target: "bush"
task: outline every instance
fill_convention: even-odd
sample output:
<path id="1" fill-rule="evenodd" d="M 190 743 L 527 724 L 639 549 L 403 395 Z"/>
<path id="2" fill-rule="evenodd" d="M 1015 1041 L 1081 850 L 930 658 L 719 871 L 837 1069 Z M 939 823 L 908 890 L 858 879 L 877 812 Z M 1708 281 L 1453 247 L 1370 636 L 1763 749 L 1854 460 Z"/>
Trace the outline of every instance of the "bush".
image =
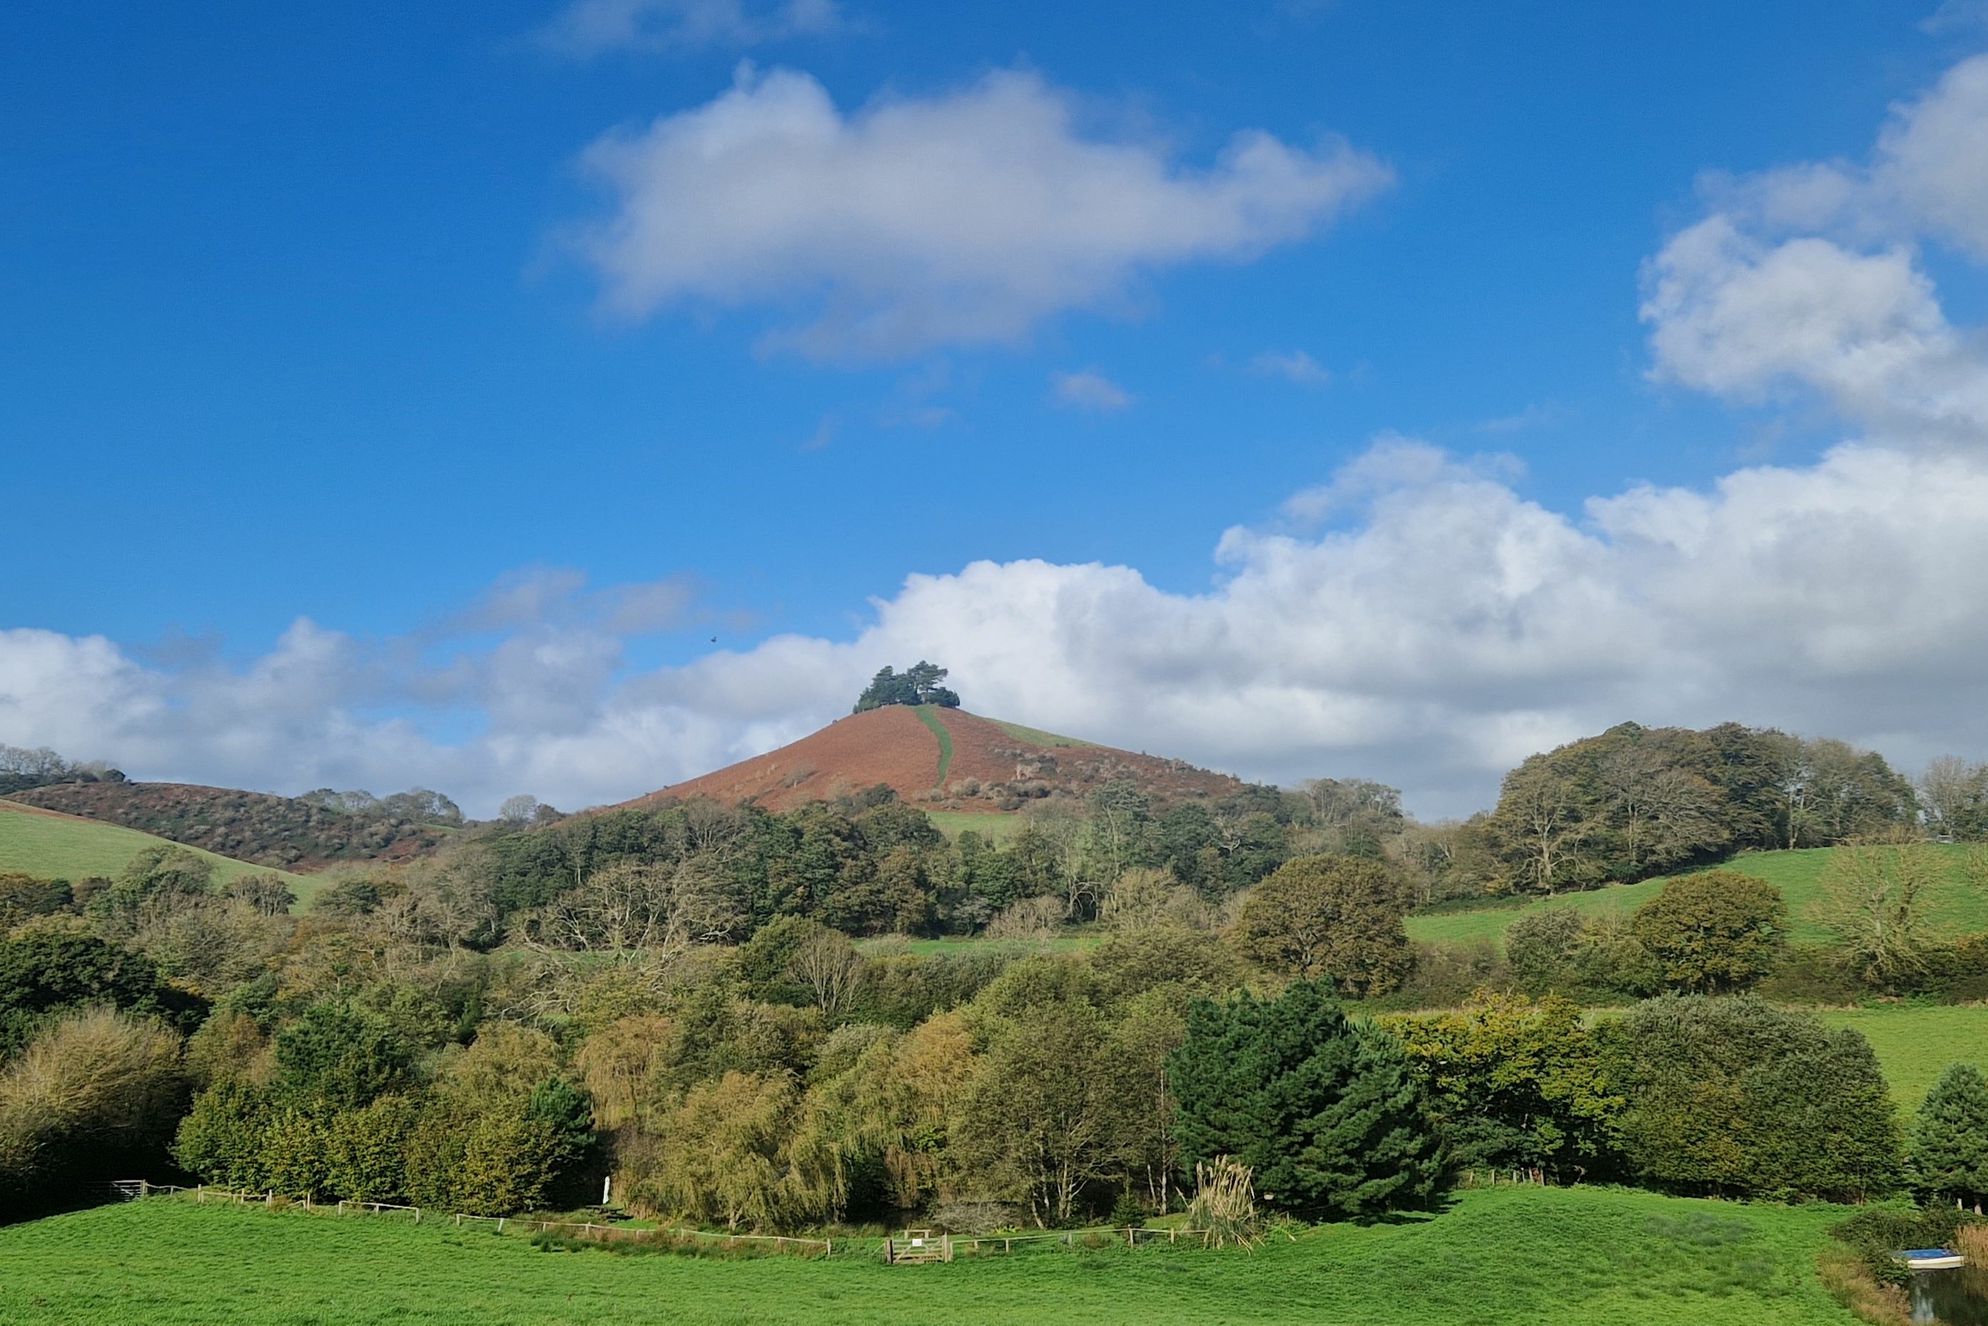
<path id="1" fill-rule="evenodd" d="M 1412 969 L 1400 988 L 1371 1002 L 1369 1006 L 1409 1010 L 1456 1007 L 1466 1002 L 1479 990 L 1507 988 L 1512 982 L 1512 969 L 1490 940 L 1476 940 L 1453 943 L 1416 944 Z"/>
<path id="2" fill-rule="evenodd" d="M 1254 1176 L 1249 1167 L 1229 1156 L 1218 1156 L 1213 1161 L 1196 1164 L 1196 1192 L 1187 1209 L 1186 1222 L 1189 1228 L 1204 1231 L 1212 1244 L 1217 1247 L 1238 1246 L 1252 1250 L 1260 1244 L 1262 1223 L 1255 1201 Z"/>
<path id="3" fill-rule="evenodd" d="M 0 1201 L 20 1200 L 77 1179 L 119 1177 L 114 1171 L 158 1165 L 186 1098 L 179 1062 L 180 1037 L 158 1023 L 102 1007 L 57 1016 L 0 1074 Z"/>
<path id="4" fill-rule="evenodd" d="M 1622 1148 L 1632 1167 L 1645 1181 L 1683 1191 L 1724 1195 L 1809 1196 L 1855 1200 L 1896 1192 L 1903 1179 L 1902 1138 L 1886 1081 L 1866 1040 L 1852 1029 L 1828 1030 L 1812 1017 L 1775 1008 L 1754 996 L 1668 996 L 1643 1003 L 1621 1020 L 1599 1028 L 1610 1073 L 1627 1102 L 1617 1122 Z"/>

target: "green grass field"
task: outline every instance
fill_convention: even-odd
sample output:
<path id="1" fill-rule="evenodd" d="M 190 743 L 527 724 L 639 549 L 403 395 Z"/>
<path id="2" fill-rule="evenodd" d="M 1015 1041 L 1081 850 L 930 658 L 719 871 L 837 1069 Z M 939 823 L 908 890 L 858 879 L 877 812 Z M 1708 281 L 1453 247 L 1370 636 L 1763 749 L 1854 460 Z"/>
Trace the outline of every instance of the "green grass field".
<path id="1" fill-rule="evenodd" d="M 893 1269 L 864 1254 L 816 1261 L 777 1257 L 735 1261 L 537 1250 L 519 1235 L 155 1199 L 0 1228 L 0 1320 L 46 1324 L 429 1323 L 467 1326 L 664 1321 L 691 1326 L 864 1326 L 913 1322 L 942 1326 L 1013 1322 L 1363 1326 L 1848 1326 L 1854 1321 L 1818 1285 L 1813 1263 L 1840 1208 L 1709 1203 L 1623 1190 L 1510 1188 L 1464 1192 L 1444 1215 L 1366 1228 L 1337 1225 L 1271 1241 L 1254 1254 L 1163 1248 L 1042 1251 Z"/>
<path id="2" fill-rule="evenodd" d="M 1587 914 L 1627 913 L 1658 894 L 1666 881 L 1657 878 L 1639 883 L 1521 902 L 1505 900 L 1468 909 L 1410 915 L 1407 924 L 1411 938 L 1429 942 L 1486 939 L 1501 943 L 1504 932 L 1521 914 L 1553 908 L 1567 908 Z M 1804 915 L 1808 906 L 1820 895 L 1822 874 L 1834 848 L 1747 854 L 1736 858 L 1723 867 L 1762 879 L 1780 889 L 1788 906 L 1793 940 L 1799 943 L 1821 942 L 1828 936 Z M 1938 848 L 1950 863 L 1947 879 L 1931 901 L 1927 915 L 1935 929 L 1951 934 L 1988 931 L 1988 889 L 1968 882 L 1964 869 L 1968 849 L 1954 844 Z"/>
<path id="3" fill-rule="evenodd" d="M 986 813 L 926 810 L 927 816 L 937 828 L 949 838 L 956 838 L 961 831 L 971 830 L 994 842 L 1004 843 L 1017 834 L 1027 821 L 1022 815 L 1006 813 Z"/>
<path id="4" fill-rule="evenodd" d="M 1090 743 L 1013 723 L 1000 720 L 989 720 L 1013 738 L 1030 745 L 1053 748 L 1089 746 Z"/>
<path id="5" fill-rule="evenodd" d="M 925 957 L 990 952 L 998 952 L 1021 956 L 1046 953 L 1075 953 L 1087 951 L 1102 942 L 1103 934 L 1090 932 L 1058 935 L 1041 939 L 992 939 L 980 937 L 913 938 L 907 939 L 891 936 L 856 941 L 858 949 L 870 955 L 880 952 L 903 951 Z"/>
<path id="6" fill-rule="evenodd" d="M 15 871 L 39 877 L 78 880 L 91 877 L 115 877 L 138 853 L 158 846 L 177 846 L 158 837 L 108 823 L 40 813 L 0 799 L 0 871 Z M 192 848 L 183 848 L 215 864 L 217 882 L 224 884 L 249 873 L 268 873 L 268 868 Z M 319 879 L 278 871 L 302 903 L 319 887 Z"/>
<path id="7" fill-rule="evenodd" d="M 1914 1110 L 1944 1070 L 1954 1062 L 1970 1062 L 1988 1072 L 1988 1004 L 1956 1006 L 1881 1005 L 1866 1008 L 1817 1010 L 1817 1016 L 1832 1026 L 1853 1027 L 1863 1033 L 1872 1045 L 1899 1104 L 1907 1113 Z"/>
<path id="8" fill-rule="evenodd" d="M 912 710 L 935 737 L 938 744 L 939 752 L 936 774 L 933 787 L 943 787 L 954 757 L 954 746 L 951 734 L 937 714 L 933 706 L 917 704 Z"/>

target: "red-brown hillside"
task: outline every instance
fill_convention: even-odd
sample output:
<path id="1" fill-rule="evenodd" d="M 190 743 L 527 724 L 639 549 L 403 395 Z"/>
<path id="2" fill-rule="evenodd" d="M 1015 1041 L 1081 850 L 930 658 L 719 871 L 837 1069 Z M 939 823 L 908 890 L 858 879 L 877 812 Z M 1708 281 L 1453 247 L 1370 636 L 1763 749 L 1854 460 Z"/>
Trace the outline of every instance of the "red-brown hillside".
<path id="1" fill-rule="evenodd" d="M 894 789 L 902 801 L 930 809 L 993 813 L 1018 810 L 1028 802 L 1054 796 L 1082 797 L 1106 782 L 1129 778 L 1159 802 L 1220 798 L 1241 790 L 1240 780 L 1173 760 L 1087 743 L 984 718 L 954 708 L 888 706 L 841 719 L 797 742 L 636 799 L 630 806 L 705 797 L 728 805 L 751 800 L 774 812 L 851 794 L 882 783 Z"/>

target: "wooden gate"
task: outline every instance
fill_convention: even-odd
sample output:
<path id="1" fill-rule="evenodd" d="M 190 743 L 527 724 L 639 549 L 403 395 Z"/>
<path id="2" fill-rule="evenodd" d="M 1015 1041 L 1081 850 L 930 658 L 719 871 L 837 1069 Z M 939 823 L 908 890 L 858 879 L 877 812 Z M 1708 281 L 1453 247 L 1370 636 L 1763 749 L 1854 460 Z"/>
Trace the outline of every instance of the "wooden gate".
<path id="1" fill-rule="evenodd" d="M 949 1235 L 935 1235 L 930 1229 L 920 1230 L 908 1230 L 898 1237 L 887 1237 L 884 1241 L 884 1260 L 891 1265 L 952 1261 L 952 1243 Z"/>

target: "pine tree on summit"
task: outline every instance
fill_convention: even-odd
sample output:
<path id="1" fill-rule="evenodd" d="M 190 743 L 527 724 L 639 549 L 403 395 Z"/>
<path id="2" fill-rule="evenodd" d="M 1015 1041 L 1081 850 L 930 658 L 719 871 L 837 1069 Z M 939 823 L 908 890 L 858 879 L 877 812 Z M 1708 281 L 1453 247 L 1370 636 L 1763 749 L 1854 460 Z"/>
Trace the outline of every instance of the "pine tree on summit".
<path id="1" fill-rule="evenodd" d="M 949 708 L 958 708 L 961 700 L 957 693 L 939 684 L 947 677 L 949 670 L 921 659 L 901 674 L 888 665 L 881 669 L 861 694 L 851 713 L 859 713 L 891 705 L 933 705 Z"/>

